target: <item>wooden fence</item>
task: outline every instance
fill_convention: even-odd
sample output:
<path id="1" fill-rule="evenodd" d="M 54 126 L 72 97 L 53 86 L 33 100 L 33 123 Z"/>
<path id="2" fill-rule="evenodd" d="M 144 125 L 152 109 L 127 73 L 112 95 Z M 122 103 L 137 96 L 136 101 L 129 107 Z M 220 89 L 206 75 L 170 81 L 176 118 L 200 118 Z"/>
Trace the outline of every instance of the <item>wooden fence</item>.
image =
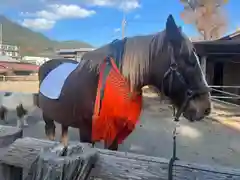
<path id="1" fill-rule="evenodd" d="M 37 75 L 19 76 L 21 75 L 17 76 L 8 76 L 0 75 L 0 81 L 38 81 L 38 77 Z"/>
<path id="2" fill-rule="evenodd" d="M 116 152 L 105 150 L 92 148 L 88 145 L 77 142 L 70 142 L 68 153 L 64 156 L 62 153 L 64 149 L 59 143 L 45 140 L 36 139 L 28 137 L 22 138 L 22 130 L 14 127 L 0 126 L 0 174 L 1 180 L 20 180 L 24 177 L 28 180 L 42 180 L 63 179 L 67 180 L 74 179 L 116 180 L 128 179 L 135 180 L 168 180 L 168 172 L 169 160 L 164 158 L 151 157 L 147 156 L 121 152 Z M 192 163 L 183 162 L 178 160 L 173 164 L 173 180 L 240 180 L 240 169 L 236 169 L 223 167 L 216 167 Z"/>

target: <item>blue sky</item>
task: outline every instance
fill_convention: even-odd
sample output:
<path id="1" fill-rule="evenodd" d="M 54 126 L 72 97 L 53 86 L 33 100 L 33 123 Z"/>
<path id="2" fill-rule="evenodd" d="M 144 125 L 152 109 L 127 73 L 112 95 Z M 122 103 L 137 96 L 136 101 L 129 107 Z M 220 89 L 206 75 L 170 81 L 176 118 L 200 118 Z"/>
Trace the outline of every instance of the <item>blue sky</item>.
<path id="1" fill-rule="evenodd" d="M 0 3 L 0 12 L 1 12 L 12 20 L 32 29 L 36 31 L 41 32 L 53 39 L 60 40 L 82 40 L 95 46 L 99 46 L 117 38 L 121 38 L 121 33 L 120 28 L 123 15 L 123 11 L 126 12 L 127 25 L 126 26 L 126 36 L 130 36 L 153 33 L 164 29 L 167 16 L 172 13 L 178 25 L 183 27 L 185 33 L 190 36 L 198 36 L 193 26 L 184 24 L 180 17 L 183 7 L 178 0 L 98 0 L 17 0 L 8 0 L 8 1 Z M 226 11 L 228 14 L 229 24 L 228 33 L 240 28 L 240 13 L 238 9 L 240 8 L 240 0 L 229 0 L 229 2 L 226 6 Z"/>

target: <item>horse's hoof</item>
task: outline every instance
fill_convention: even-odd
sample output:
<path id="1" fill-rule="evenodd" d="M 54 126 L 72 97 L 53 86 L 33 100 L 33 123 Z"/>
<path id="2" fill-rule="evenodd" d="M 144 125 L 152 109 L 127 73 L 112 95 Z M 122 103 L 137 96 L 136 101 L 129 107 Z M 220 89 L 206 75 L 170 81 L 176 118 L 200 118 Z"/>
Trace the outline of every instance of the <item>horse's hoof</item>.
<path id="1" fill-rule="evenodd" d="M 63 146 L 65 147 L 63 148 L 61 156 L 67 156 L 68 148 L 67 146 Z"/>

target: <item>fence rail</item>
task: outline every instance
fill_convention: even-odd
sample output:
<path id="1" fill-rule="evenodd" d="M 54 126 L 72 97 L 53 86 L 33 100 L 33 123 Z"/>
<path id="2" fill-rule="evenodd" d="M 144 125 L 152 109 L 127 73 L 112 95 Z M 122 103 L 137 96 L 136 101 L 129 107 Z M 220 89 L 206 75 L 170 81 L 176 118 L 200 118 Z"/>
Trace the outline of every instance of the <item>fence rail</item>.
<path id="1" fill-rule="evenodd" d="M 19 76 L 21 75 L 17 76 L 8 76 L 0 75 L 0 81 L 38 81 L 38 76 L 36 75 L 34 75 L 22 76 L 23 75 Z"/>
<path id="2" fill-rule="evenodd" d="M 224 102 L 225 101 L 226 101 L 232 104 L 238 104 L 239 106 L 240 102 L 240 95 L 236 93 L 230 92 L 229 93 L 229 89 L 231 91 L 234 89 L 240 89 L 240 86 L 210 86 L 211 89 L 212 99 Z"/>
<path id="3" fill-rule="evenodd" d="M 0 126 L 1 129 L 0 134 L 0 146 L 5 150 L 0 152 L 0 174 L 1 180 L 32 179 L 38 180 L 47 179 L 64 179 L 69 180 L 76 176 L 79 172 L 86 175 L 85 178 L 77 178 L 80 179 L 99 179 L 118 180 L 123 179 L 140 180 L 158 180 L 160 179 L 165 180 L 170 179 L 168 175 L 171 173 L 174 180 L 181 180 L 185 179 L 192 180 L 204 180 L 208 179 L 215 180 L 222 180 L 226 179 L 231 180 L 240 180 L 240 169 L 225 167 L 205 165 L 177 160 L 173 163 L 172 171 L 169 171 L 169 159 L 122 152 L 116 152 L 100 149 L 91 148 L 86 144 L 75 142 L 69 142 L 68 153 L 64 157 L 62 153 L 64 149 L 62 145 L 56 142 L 38 139 L 27 137 L 23 138 L 22 130 L 14 127 Z M 51 178 L 53 177 L 62 177 L 60 178 Z M 23 172 L 29 172 L 26 174 Z"/>

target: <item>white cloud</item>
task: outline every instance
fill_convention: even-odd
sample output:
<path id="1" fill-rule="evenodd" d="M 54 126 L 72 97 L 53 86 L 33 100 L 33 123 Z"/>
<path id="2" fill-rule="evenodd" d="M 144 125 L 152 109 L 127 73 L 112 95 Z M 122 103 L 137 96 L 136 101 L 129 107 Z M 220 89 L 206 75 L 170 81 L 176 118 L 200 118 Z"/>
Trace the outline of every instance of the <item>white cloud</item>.
<path id="1" fill-rule="evenodd" d="M 121 29 L 119 28 L 115 28 L 114 31 L 116 33 L 121 31 Z"/>
<path id="2" fill-rule="evenodd" d="M 55 24 L 55 21 L 51 20 L 49 20 L 42 18 L 38 18 L 34 19 L 24 19 L 22 23 L 23 26 L 26 27 L 31 28 L 37 30 L 47 30 L 53 28 Z"/>
<path id="3" fill-rule="evenodd" d="M 114 0 L 89 0 L 85 2 L 88 4 L 98 6 L 113 6 L 114 4 Z"/>
<path id="4" fill-rule="evenodd" d="M 127 1 L 123 1 L 120 5 L 120 9 L 125 10 L 123 11 L 128 11 L 139 8 L 140 6 L 139 2 L 136 0 L 129 0 Z"/>
<path id="5" fill-rule="evenodd" d="M 23 25 L 31 28 L 38 29 L 36 24 L 40 24 L 40 29 L 47 29 L 54 26 L 56 22 L 63 19 L 82 18 L 87 18 L 97 13 L 90 8 L 94 7 L 101 7 L 118 9 L 125 12 L 128 12 L 141 7 L 139 0 L 7 0 L 9 1 L 0 0 L 5 2 L 1 2 L 1 6 L 8 11 L 14 11 L 21 12 L 21 19 L 24 18 L 21 22 Z M 43 28 L 43 24 L 45 24 L 47 28 Z M 32 28 L 30 24 L 35 24 Z"/>
<path id="6" fill-rule="evenodd" d="M 93 10 L 88 10 L 76 5 L 60 5 L 56 4 L 54 5 L 49 5 L 49 8 L 52 10 L 47 13 L 53 14 L 60 19 L 71 18 L 85 18 L 93 15 L 97 13 Z"/>
<path id="7" fill-rule="evenodd" d="M 34 14 L 32 15 L 35 16 L 46 19 L 52 20 L 56 20 L 60 19 L 59 15 L 53 12 L 52 12 L 45 10 L 40 10 L 42 11 L 38 11 Z"/>
<path id="8" fill-rule="evenodd" d="M 68 4 L 84 5 L 97 6 L 106 7 L 117 8 L 125 11 L 129 11 L 140 7 L 140 0 L 0 0 L 1 1 L 1 6 L 9 8 L 13 8 L 17 9 L 21 11 L 27 11 L 31 10 L 32 11 L 36 11 L 42 9 L 48 5 L 51 4 L 55 3 L 62 4 Z"/>
<path id="9" fill-rule="evenodd" d="M 34 13 L 28 13 L 30 12 L 22 13 L 20 14 L 27 17 L 29 17 L 28 18 L 23 20 L 22 25 L 23 25 L 30 28 L 44 30 L 50 29 L 55 25 L 56 21 L 63 19 L 81 18 L 85 18 L 93 15 L 97 13 L 93 10 L 91 10 L 85 9 L 79 6 L 71 4 L 70 5 L 58 4 L 51 4 L 53 5 L 48 5 L 46 9 L 45 10 L 41 10 Z M 39 24 L 39 29 L 38 27 Z"/>
<path id="10" fill-rule="evenodd" d="M 90 5 L 97 6 L 107 7 L 111 7 L 120 9 L 124 11 L 130 11 L 141 7 L 140 6 L 139 0 L 86 0 L 86 3 Z"/>

